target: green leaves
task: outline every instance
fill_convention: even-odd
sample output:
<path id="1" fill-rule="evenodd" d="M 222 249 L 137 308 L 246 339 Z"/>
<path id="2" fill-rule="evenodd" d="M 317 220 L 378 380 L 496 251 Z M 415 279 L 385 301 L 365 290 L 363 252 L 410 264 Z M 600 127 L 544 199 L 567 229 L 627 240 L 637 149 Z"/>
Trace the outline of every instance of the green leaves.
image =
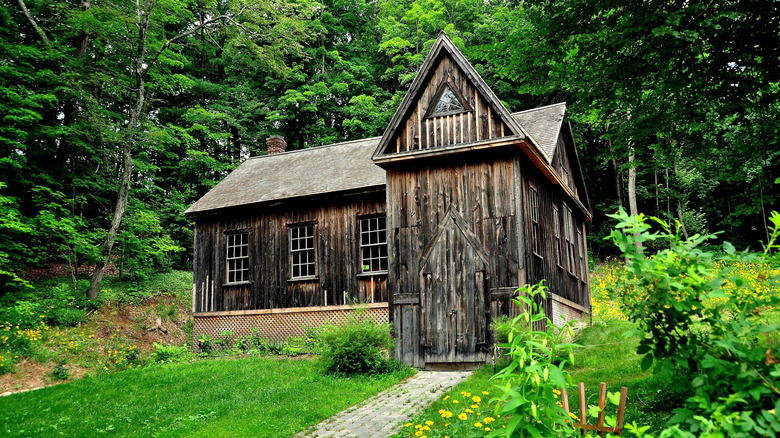
<path id="1" fill-rule="evenodd" d="M 750 436 L 762 428 L 755 419 L 779 396 L 776 372 L 780 367 L 775 360 L 768 360 L 780 326 L 762 317 L 763 307 L 780 305 L 780 297 L 773 295 L 763 298 L 741 291 L 726 293 L 724 287 L 740 288 L 745 284 L 738 271 L 741 261 L 760 261 L 768 270 L 777 268 L 776 260 L 761 254 L 738 253 L 732 245 L 724 245 L 723 255 L 716 260 L 713 253 L 700 249 L 701 245 L 713 237 L 696 235 L 686 239 L 681 238 L 679 226 L 672 228 L 665 221 L 655 220 L 661 227 L 660 233 L 652 237 L 644 217 L 628 217 L 622 211 L 613 216 L 621 222 L 611 236 L 624 252 L 627 260 L 619 288 L 614 293 L 620 297 L 622 308 L 643 331 L 637 353 L 644 354 L 641 364 L 643 371 L 656 363 L 655 372 L 672 371 L 690 376 L 692 394 L 686 401 L 686 408 L 677 410 L 672 422 L 680 425 L 674 430 L 715 431 L 730 436 Z M 647 242 L 661 239 L 666 247 L 650 257 L 639 248 L 626 242 Z M 778 279 L 766 279 L 768 288 L 780 288 Z"/>

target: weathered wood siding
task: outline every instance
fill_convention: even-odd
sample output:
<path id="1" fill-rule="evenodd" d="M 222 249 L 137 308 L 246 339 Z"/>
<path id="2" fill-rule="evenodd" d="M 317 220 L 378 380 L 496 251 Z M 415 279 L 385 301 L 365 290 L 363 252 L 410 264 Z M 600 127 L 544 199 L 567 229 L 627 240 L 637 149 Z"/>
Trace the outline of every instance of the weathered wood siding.
<path id="1" fill-rule="evenodd" d="M 479 93 L 456 63 L 449 56 L 441 56 L 420 98 L 410 110 L 405 122 L 388 146 L 387 153 L 404 152 L 493 139 L 504 137 L 512 134 L 509 129 L 494 112 L 488 103 Z M 453 84 L 452 88 L 461 94 L 470 108 L 467 112 L 439 117 L 425 117 L 429 107 L 438 103 L 433 101 L 440 86 L 444 81 Z"/>
<path id="2" fill-rule="evenodd" d="M 575 266 L 570 269 L 567 261 L 564 231 L 564 204 L 572 210 L 573 233 L 575 242 L 574 248 L 577 252 L 577 230 L 581 232 L 582 240 L 581 245 L 585 245 L 584 215 L 571 203 L 564 200 L 559 187 L 550 185 L 548 180 L 535 168 L 528 166 L 523 183 L 524 197 L 528 195 L 532 183 L 538 192 L 539 224 L 541 251 L 535 252 L 529 238 L 529 243 L 526 247 L 527 269 L 527 280 L 529 284 L 535 284 L 544 279 L 549 291 L 589 309 L 589 282 L 587 268 L 587 253 L 584 246 L 580 249 L 584 251 L 582 260 L 575 251 Z M 553 206 L 558 207 L 561 242 L 561 265 L 557 263 L 556 257 Z M 524 206 L 526 236 L 532 236 L 531 205 L 527 202 Z M 548 312 L 552 305 L 551 298 L 544 305 Z"/>
<path id="3" fill-rule="evenodd" d="M 380 302 L 388 300 L 386 275 L 362 276 L 358 233 L 360 217 L 385 213 L 385 192 L 381 192 L 350 198 L 337 198 L 331 201 L 292 203 L 274 207 L 257 207 L 237 213 L 197 219 L 195 229 L 194 274 L 195 287 L 194 312 L 204 312 L 337 305 L 359 302 Z M 291 280 L 289 225 L 314 224 L 315 235 L 317 280 Z M 226 255 L 225 233 L 245 231 L 249 234 L 250 283 L 242 285 L 225 285 Z"/>
<path id="4" fill-rule="evenodd" d="M 476 159 L 470 156 L 468 161 L 435 165 L 418 163 L 408 164 L 402 169 L 387 169 L 388 229 L 391 235 L 389 286 L 392 296 L 391 317 L 400 336 L 397 354 L 401 361 L 423 367 L 426 362 L 481 361 L 490 344 L 489 321 L 492 309 L 509 313 L 509 294 L 505 292 L 524 284 L 524 263 L 520 203 L 522 194 L 515 190 L 521 178 L 519 159 L 502 157 Z M 455 297 L 436 288 L 447 287 L 447 281 L 455 289 Z M 439 348 L 443 342 L 453 343 L 454 350 L 443 351 Z M 454 310 L 461 312 L 455 317 L 440 313 Z"/>

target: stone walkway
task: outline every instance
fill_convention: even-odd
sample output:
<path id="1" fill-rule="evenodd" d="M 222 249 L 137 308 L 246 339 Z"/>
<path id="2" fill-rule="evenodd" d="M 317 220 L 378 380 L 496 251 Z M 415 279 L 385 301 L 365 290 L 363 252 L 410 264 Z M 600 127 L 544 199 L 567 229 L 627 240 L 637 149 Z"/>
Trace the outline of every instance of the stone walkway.
<path id="1" fill-rule="evenodd" d="M 297 435 L 298 437 L 319 438 L 385 438 L 398 432 L 406 422 L 451 388 L 467 378 L 472 372 L 449 372 L 419 371 L 416 375 L 366 400 L 359 405 L 354 406 L 327 419 L 312 428 Z"/>

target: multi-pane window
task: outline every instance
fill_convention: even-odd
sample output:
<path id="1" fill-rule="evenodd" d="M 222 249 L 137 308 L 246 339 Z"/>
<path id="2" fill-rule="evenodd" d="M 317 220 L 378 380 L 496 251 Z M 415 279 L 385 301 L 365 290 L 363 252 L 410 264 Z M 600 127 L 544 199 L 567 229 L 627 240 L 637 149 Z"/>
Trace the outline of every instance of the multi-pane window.
<path id="1" fill-rule="evenodd" d="M 573 219 L 571 210 L 566 206 L 564 206 L 564 234 L 568 266 L 569 271 L 573 274 L 575 274 L 575 256 L 573 224 Z"/>
<path id="2" fill-rule="evenodd" d="M 316 274 L 316 257 L 314 233 L 314 224 L 294 226 L 290 228 L 290 242 L 292 278 L 299 278 L 314 277 Z"/>
<path id="3" fill-rule="evenodd" d="M 388 265 L 386 219 L 383 215 L 378 217 L 364 218 L 360 218 L 360 239 L 361 261 L 361 271 L 366 272 L 387 271 Z"/>
<path id="4" fill-rule="evenodd" d="M 584 282 L 586 278 L 586 266 L 584 262 L 584 257 L 585 251 L 584 247 L 583 234 L 579 229 L 577 232 L 577 243 L 579 260 L 580 268 L 580 277 Z"/>
<path id="5" fill-rule="evenodd" d="M 530 204 L 531 210 L 532 228 L 533 250 L 536 254 L 541 254 L 541 240 L 539 229 L 538 196 L 537 191 L 535 187 L 530 187 Z"/>
<path id="6" fill-rule="evenodd" d="M 561 174 L 562 178 L 564 182 L 568 187 L 572 188 L 571 178 L 569 172 L 568 156 L 567 156 L 565 147 L 563 142 L 559 142 L 560 152 L 559 151 Z"/>
<path id="7" fill-rule="evenodd" d="M 249 281 L 249 265 L 248 242 L 248 232 L 227 234 L 226 247 L 226 263 L 227 283 L 236 283 Z"/>
<path id="8" fill-rule="evenodd" d="M 556 262 L 560 267 L 561 263 L 561 247 L 560 224 L 559 211 L 557 207 L 553 206 L 553 224 L 555 240 L 555 252 Z"/>

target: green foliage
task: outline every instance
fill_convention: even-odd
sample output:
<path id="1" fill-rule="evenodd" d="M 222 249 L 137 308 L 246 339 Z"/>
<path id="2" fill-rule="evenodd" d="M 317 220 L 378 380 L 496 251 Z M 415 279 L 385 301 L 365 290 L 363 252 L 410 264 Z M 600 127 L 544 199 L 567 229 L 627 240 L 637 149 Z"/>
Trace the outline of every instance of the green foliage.
<path id="1" fill-rule="evenodd" d="M 326 372 L 341 375 L 370 374 L 383 373 L 392 369 L 394 363 L 390 358 L 390 353 L 396 344 L 390 333 L 390 324 L 379 324 L 359 313 L 352 312 L 344 324 L 323 326 L 318 338 L 322 367 Z"/>
<path id="2" fill-rule="evenodd" d="M 511 361 L 509 365 L 497 373 L 492 379 L 507 383 L 503 393 L 497 400 L 496 413 L 505 416 L 512 415 L 512 419 L 507 422 L 506 430 L 497 430 L 489 436 L 523 437 L 532 436 L 555 436 L 560 430 L 571 431 L 571 427 L 566 421 L 570 419 L 562 406 L 558 397 L 561 389 L 571 385 L 571 377 L 564 367 L 574 360 L 572 350 L 576 345 L 563 342 L 564 335 L 571 335 L 570 322 L 561 327 L 556 327 L 545 314 L 539 303 L 544 300 L 546 287 L 541 284 L 526 286 L 520 289 L 521 294 L 513 301 L 525 311 L 513 319 L 507 343 L 498 346 L 508 351 Z"/>
<path id="3" fill-rule="evenodd" d="M 501 316 L 492 320 L 490 327 L 493 332 L 494 336 L 494 340 L 496 344 L 507 344 L 509 341 L 509 335 L 513 329 L 513 319 L 506 315 L 501 315 Z"/>
<path id="4" fill-rule="evenodd" d="M 626 256 L 625 274 L 616 292 L 631 320 L 636 321 L 641 331 L 640 341 L 637 352 L 644 355 L 643 368 L 649 368 L 655 360 L 657 370 L 675 370 L 689 376 L 693 393 L 671 421 L 679 425 L 681 436 L 753 436 L 757 433 L 765 434 L 775 426 L 780 427 L 780 418 L 777 413 L 779 366 L 771 347 L 777 342 L 778 325 L 762 318 L 762 309 L 780 304 L 777 297 L 745 299 L 724 292 L 723 287 L 725 281 L 741 286 L 745 282 L 735 274 L 726 271 L 715 275 L 714 254 L 698 248 L 700 244 L 713 236 L 693 236 L 686 240 L 680 236 L 679 224 L 674 230 L 665 222 L 655 218 L 649 218 L 661 226 L 661 232 L 651 232 L 645 216 L 628 216 L 622 210 L 614 217 L 621 222 L 610 237 Z M 738 252 L 729 244 L 724 244 L 722 258 L 729 260 L 755 259 L 763 256 Z M 670 247 L 650 257 L 646 255 L 642 246 L 663 238 Z M 774 245 L 780 215 L 773 214 L 769 219 L 775 221 L 767 250 Z M 766 263 L 771 264 L 777 261 L 764 255 Z M 777 285 L 778 278 L 770 280 Z"/>
<path id="5" fill-rule="evenodd" d="M 62 363 L 58 363 L 49 374 L 49 377 L 54 380 L 66 380 L 70 377 L 68 371 L 67 367 Z"/>
<path id="6" fill-rule="evenodd" d="M 152 361 L 156 363 L 175 362 L 184 362 L 193 360 L 195 356 L 190 347 L 186 345 L 179 346 L 155 342 L 153 345 L 154 350 L 152 354 Z"/>

